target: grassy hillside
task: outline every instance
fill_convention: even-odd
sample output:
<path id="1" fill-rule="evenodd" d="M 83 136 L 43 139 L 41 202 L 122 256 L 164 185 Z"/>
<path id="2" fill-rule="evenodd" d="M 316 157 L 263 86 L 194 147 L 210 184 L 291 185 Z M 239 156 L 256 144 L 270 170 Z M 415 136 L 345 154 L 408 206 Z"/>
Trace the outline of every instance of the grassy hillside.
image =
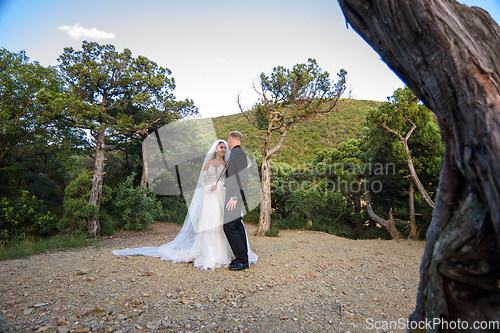
<path id="1" fill-rule="evenodd" d="M 297 125 L 287 134 L 283 145 L 279 151 L 273 156 L 273 160 L 279 162 L 286 162 L 291 164 L 306 161 L 311 157 L 324 148 L 333 148 L 337 147 L 339 143 L 356 137 L 359 132 L 362 128 L 368 110 L 373 107 L 378 107 L 381 103 L 377 101 L 359 100 L 349 100 L 342 111 L 336 112 L 313 119 Z M 233 130 L 239 130 L 244 136 L 244 147 L 253 151 L 261 151 L 263 139 L 256 138 L 256 135 L 263 135 L 264 131 L 259 131 L 255 128 L 244 118 L 242 114 L 236 114 L 234 115 L 224 116 L 213 118 L 214 127 L 216 131 L 217 137 L 226 139 L 229 132 Z M 279 134 L 275 134 L 275 140 L 276 142 Z"/>

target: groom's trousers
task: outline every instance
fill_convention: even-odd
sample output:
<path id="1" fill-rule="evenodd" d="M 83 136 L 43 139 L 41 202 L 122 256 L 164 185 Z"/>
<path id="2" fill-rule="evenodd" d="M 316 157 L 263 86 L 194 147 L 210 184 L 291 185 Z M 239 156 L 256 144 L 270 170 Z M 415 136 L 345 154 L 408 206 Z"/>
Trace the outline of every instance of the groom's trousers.
<path id="1" fill-rule="evenodd" d="M 239 216 L 237 219 L 227 222 L 223 225 L 223 229 L 235 257 L 236 257 L 235 262 L 238 263 L 248 264 L 248 248 L 246 238 L 246 234 L 242 219 Z"/>

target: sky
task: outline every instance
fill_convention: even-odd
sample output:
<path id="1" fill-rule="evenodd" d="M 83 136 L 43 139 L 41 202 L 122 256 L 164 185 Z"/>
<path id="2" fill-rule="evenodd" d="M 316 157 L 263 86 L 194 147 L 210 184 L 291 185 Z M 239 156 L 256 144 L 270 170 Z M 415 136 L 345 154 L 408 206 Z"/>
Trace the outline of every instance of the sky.
<path id="1" fill-rule="evenodd" d="M 109 1 L 103 0 L 70 1 L 64 0 L 0 0 L 0 47 L 13 52 L 26 51 L 27 56 L 45 66 L 55 66 L 65 46 L 81 49 L 82 40 L 96 41 L 102 44 L 113 44 L 119 53 L 128 47 L 134 57 L 141 55 L 171 70 L 176 83 L 174 94 L 178 99 L 192 98 L 203 118 L 234 114 L 239 112 L 236 100 L 239 94 L 245 109 L 250 107 L 258 100 L 253 88 L 262 72 L 270 74 L 275 66 L 290 68 L 311 58 L 334 79 L 341 68 L 348 71 L 348 85 L 355 99 L 384 101 L 404 84 L 380 58 L 378 54 L 351 28 L 347 26 L 337 0 L 278 0 L 274 1 L 178 0 Z M 463 4 L 479 6 L 487 10 L 496 21 L 500 23 L 500 0 L 460 0 Z"/>

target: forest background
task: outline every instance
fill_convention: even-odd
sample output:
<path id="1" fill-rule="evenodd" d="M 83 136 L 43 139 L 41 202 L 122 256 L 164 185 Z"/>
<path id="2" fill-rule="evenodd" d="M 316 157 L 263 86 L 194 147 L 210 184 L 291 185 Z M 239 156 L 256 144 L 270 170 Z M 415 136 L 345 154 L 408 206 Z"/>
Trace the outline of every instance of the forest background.
<path id="1" fill-rule="evenodd" d="M 135 73 L 146 70 L 162 74 L 142 82 L 147 86 L 160 77 L 169 89 L 159 90 L 169 107 L 161 112 L 152 102 L 143 100 L 145 92 L 139 91 L 133 96 L 122 93 L 122 104 L 112 106 L 114 123 L 105 130 L 111 133 L 103 142 L 107 151 L 104 166 L 100 208 L 97 213 L 89 203 L 95 166 L 96 144 L 82 130 L 82 119 L 88 119 L 91 111 L 86 110 L 77 117 L 63 117 L 62 97 L 73 76 L 67 71 L 42 66 L 22 53 L 14 53 L 2 48 L 0 52 L 1 77 L 0 116 L 0 248 L 3 252 L 17 244 L 21 248 L 33 240 L 62 239 L 84 243 L 88 240 L 88 219 L 96 214 L 100 224 L 100 236 L 107 235 L 121 229 L 144 230 L 155 220 L 182 223 L 188 209 L 182 196 L 158 196 L 140 184 L 143 177 L 142 141 L 145 134 L 150 133 L 160 126 L 187 116 L 196 117 L 197 111 L 191 100 L 176 101 L 172 94 L 175 84 L 169 84 L 169 72 L 147 59 L 128 59 L 136 64 Z M 307 228 L 354 239 L 371 238 L 389 239 L 395 237 L 371 219 L 366 206 L 367 192 L 371 190 L 371 205 L 375 214 L 383 219 L 394 221 L 401 238 L 410 236 L 410 222 L 413 215 L 416 228 L 413 238 L 423 239 L 432 214 L 432 209 L 417 191 L 413 196 L 413 187 L 407 162 L 410 157 L 420 180 L 431 198 L 435 197 L 439 178 L 440 162 L 444 150 L 434 114 L 418 101 L 408 88 L 400 88 L 385 102 L 358 100 L 342 100 L 338 111 L 299 124 L 288 134 L 283 146 L 271 161 L 272 175 L 272 227 L 267 235 L 277 236 L 280 229 Z M 231 130 L 238 130 L 244 134 L 244 148 L 255 152 L 258 160 L 261 144 L 258 131 L 240 114 L 212 118 L 217 137 L 225 139 Z M 257 223 L 259 215 L 258 207 L 244 218 L 246 222 Z M 395 132 L 407 135 L 409 154 Z M 99 133 L 99 126 L 91 122 L 89 130 Z M 65 50 L 65 55 L 69 58 L 72 52 Z"/>

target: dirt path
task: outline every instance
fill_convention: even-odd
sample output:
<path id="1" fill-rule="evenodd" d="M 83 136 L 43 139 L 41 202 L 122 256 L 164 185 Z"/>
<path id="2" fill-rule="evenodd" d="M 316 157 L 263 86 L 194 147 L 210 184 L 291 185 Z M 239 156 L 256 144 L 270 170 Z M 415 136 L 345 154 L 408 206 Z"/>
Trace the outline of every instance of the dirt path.
<path id="1" fill-rule="evenodd" d="M 180 225 L 165 223 L 154 223 L 153 231 L 140 233 L 122 232 L 86 248 L 42 253 L 23 259 L 0 262 L 0 322 L 6 332 L 180 332 L 402 332 L 405 329 L 375 329 L 407 318 L 414 308 L 419 272 L 419 266 L 425 243 L 412 241 L 350 240 L 314 231 L 281 231 L 278 238 L 252 236 L 256 228 L 253 224 L 246 224 L 252 250 L 259 255 L 259 262 L 246 271 L 234 272 L 223 269 L 204 271 L 185 263 L 174 264 L 154 258 L 137 256 L 119 257 L 110 254 L 113 249 L 160 245 L 173 239 L 180 229 Z"/>

